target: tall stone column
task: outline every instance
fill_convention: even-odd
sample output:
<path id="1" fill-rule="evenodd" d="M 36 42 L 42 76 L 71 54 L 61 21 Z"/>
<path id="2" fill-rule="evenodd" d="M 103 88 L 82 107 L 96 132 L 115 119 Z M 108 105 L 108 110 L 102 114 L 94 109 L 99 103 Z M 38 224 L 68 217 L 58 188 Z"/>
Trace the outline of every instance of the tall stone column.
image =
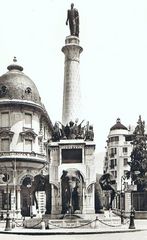
<path id="1" fill-rule="evenodd" d="M 64 83 L 63 102 L 62 119 L 62 123 L 65 125 L 71 121 L 75 121 L 75 119 L 80 118 L 80 110 L 81 112 L 80 105 L 80 100 L 81 96 L 80 89 L 80 77 L 79 70 L 80 54 L 83 50 L 81 46 L 79 46 L 79 38 L 75 36 L 68 36 L 65 41 L 65 45 L 62 49 L 62 50 L 65 55 L 64 76 Z"/>

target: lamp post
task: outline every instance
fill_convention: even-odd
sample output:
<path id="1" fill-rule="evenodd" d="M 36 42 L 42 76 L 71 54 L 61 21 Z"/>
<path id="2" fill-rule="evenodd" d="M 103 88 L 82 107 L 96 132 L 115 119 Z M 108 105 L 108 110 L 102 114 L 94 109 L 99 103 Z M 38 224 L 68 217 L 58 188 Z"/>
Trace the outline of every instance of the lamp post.
<path id="1" fill-rule="evenodd" d="M 121 177 L 121 186 L 120 199 L 120 206 L 121 216 L 120 214 L 121 218 L 121 224 L 124 224 L 124 216 L 123 203 L 123 196 L 122 198 L 123 190 L 123 185 L 126 178 L 126 176 L 124 175 L 122 176 Z"/>
<path id="2" fill-rule="evenodd" d="M 121 224 L 124 224 L 123 212 L 122 205 L 122 190 L 123 180 L 123 176 L 121 176 L 121 186 L 120 199 L 120 209 L 121 213 L 120 211 L 121 215 Z"/>
<path id="3" fill-rule="evenodd" d="M 13 184 L 14 188 L 13 186 L 13 193 L 14 191 L 13 195 L 14 193 L 13 198 L 13 217 L 12 222 L 12 226 L 13 228 L 15 224 L 13 223 L 15 223 L 16 213 L 16 159 L 12 162 L 13 172 Z"/>
<path id="4" fill-rule="evenodd" d="M 7 211 L 6 222 L 5 231 L 10 231 L 12 229 L 10 223 L 11 217 L 10 219 L 9 206 L 9 182 L 8 184 L 9 180 L 9 177 L 7 169 L 6 170 L 6 187 L 7 201 Z"/>

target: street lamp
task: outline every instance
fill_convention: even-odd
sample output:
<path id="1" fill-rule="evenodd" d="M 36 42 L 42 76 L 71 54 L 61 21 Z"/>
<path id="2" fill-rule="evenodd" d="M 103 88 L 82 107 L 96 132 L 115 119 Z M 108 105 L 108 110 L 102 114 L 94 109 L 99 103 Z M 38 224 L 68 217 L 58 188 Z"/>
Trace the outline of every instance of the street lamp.
<path id="1" fill-rule="evenodd" d="M 121 215 L 121 224 L 124 224 L 123 211 L 123 207 L 122 204 L 123 206 L 122 201 L 122 195 L 123 191 L 122 187 L 123 189 L 123 184 L 124 176 L 121 176 L 121 186 L 120 199 L 120 209 L 121 213 L 120 211 Z"/>
<path id="2" fill-rule="evenodd" d="M 124 176 L 121 176 L 121 186 L 120 199 L 120 204 L 121 218 L 121 224 L 124 224 L 124 218 L 123 213 L 124 215 L 123 204 L 123 198 L 122 194 L 123 196 L 123 191 L 124 189 L 123 188 L 124 182 L 126 178 L 126 175 L 122 175 Z"/>
<path id="3" fill-rule="evenodd" d="M 6 180 L 6 187 L 7 201 L 7 211 L 6 222 L 5 231 L 10 231 L 11 230 L 10 221 L 11 220 L 9 210 L 9 176 L 6 168 L 6 174 L 4 176 Z"/>

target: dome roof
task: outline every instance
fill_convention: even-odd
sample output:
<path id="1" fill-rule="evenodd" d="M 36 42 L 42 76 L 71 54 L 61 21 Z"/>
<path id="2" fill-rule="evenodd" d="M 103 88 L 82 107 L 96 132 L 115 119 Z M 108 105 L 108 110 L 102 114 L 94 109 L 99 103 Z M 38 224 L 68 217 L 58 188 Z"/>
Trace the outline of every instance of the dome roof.
<path id="1" fill-rule="evenodd" d="M 7 68 L 9 71 L 1 76 L 0 79 L 0 100 L 3 99 L 7 99 L 11 100 L 14 99 L 25 100 L 37 103 L 38 104 L 42 105 L 41 103 L 41 99 L 38 91 L 33 81 L 21 71 L 23 71 L 23 68 L 20 66 L 16 64 L 16 58 L 13 59 L 14 63 L 8 66 Z"/>
<path id="2" fill-rule="evenodd" d="M 119 117 L 116 121 L 116 124 L 109 129 L 112 130 L 116 130 L 120 129 L 124 130 L 128 130 L 127 127 L 126 127 L 122 124 L 121 123 L 120 119 Z"/>

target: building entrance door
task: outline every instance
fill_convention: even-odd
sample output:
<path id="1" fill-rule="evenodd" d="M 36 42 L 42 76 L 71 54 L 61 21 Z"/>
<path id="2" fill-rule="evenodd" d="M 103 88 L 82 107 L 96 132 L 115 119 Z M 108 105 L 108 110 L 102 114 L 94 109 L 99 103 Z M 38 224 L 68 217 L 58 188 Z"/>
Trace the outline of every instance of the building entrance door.
<path id="1" fill-rule="evenodd" d="M 30 216 L 31 214 L 32 200 L 31 191 L 31 187 L 32 181 L 30 177 L 26 177 L 23 181 L 21 187 L 21 212 L 22 216 Z"/>

